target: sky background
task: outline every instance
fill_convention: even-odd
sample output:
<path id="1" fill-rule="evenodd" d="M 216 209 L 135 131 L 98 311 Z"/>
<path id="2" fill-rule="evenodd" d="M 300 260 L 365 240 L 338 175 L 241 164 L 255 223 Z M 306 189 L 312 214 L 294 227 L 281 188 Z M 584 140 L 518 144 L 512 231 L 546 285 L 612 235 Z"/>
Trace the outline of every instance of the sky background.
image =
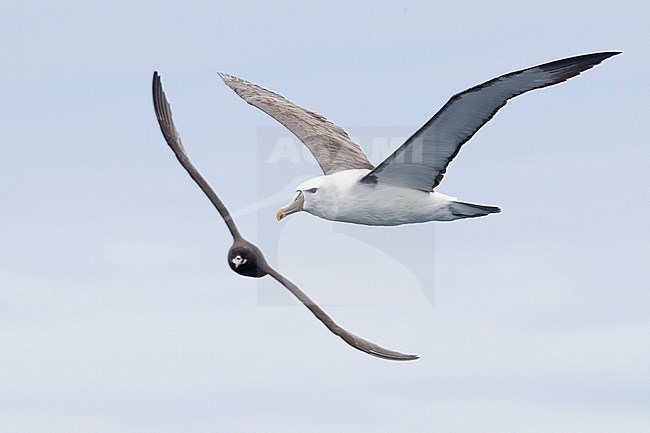
<path id="1" fill-rule="evenodd" d="M 650 50 L 650 3 L 645 1 L 361 2 L 160 1 L 98 2 L 3 1 L 0 7 L 2 145 L 0 151 L 0 430 L 14 433 L 339 432 L 650 432 L 650 187 L 647 183 Z M 454 93 L 507 72 L 574 55 L 608 50 L 624 51 L 575 79 L 515 98 L 465 146 L 449 170 L 439 191 L 473 202 L 501 206 L 502 214 L 471 220 L 390 228 L 373 228 L 330 223 L 303 213 L 275 223 L 274 210 L 288 201 L 295 184 L 320 172 L 309 158 L 269 160 L 275 151 L 296 144 L 280 125 L 239 99 L 216 75 L 219 70 L 256 82 L 324 115 L 359 139 L 374 164 L 431 117 Z M 244 235 L 259 244 L 278 268 L 324 307 L 344 328 L 389 348 L 422 356 L 417 362 L 397 363 L 373 358 L 346 346 L 272 280 L 243 279 L 229 270 L 225 258 L 231 239 L 222 221 L 164 144 L 151 104 L 152 71 L 160 72 L 188 153 L 233 212 Z"/>

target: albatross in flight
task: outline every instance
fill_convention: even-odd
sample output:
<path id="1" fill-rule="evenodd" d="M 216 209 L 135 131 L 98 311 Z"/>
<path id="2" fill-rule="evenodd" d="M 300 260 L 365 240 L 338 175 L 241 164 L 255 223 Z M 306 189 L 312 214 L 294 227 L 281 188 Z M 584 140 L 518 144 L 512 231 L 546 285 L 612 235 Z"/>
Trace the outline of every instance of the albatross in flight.
<path id="1" fill-rule="evenodd" d="M 345 131 L 318 114 L 298 106 L 279 95 L 242 79 L 224 73 L 219 74 L 225 83 L 248 103 L 265 112 L 287 128 L 304 143 L 320 165 L 324 175 L 313 178 L 298 186 L 294 196 L 287 206 L 278 210 L 276 216 L 278 220 L 296 212 L 304 211 L 328 220 L 370 225 L 388 226 L 433 221 L 451 221 L 459 219 L 478 217 L 500 212 L 498 207 L 467 203 L 436 191 L 445 174 L 448 166 L 463 145 L 505 105 L 509 99 L 532 90 L 558 84 L 580 74 L 619 52 L 600 52 L 562 59 L 502 75 L 454 95 L 439 111 L 392 154 L 376 167 L 371 164 L 359 146 L 351 140 Z"/>
<path id="2" fill-rule="evenodd" d="M 255 245 L 248 241 L 240 234 L 230 213 L 214 191 L 190 161 L 181 141 L 180 135 L 173 122 L 171 109 L 164 92 L 159 74 L 154 72 L 152 85 L 153 101 L 156 116 L 164 138 L 184 168 L 213 204 L 225 222 L 233 238 L 233 243 L 228 253 L 228 264 L 233 271 L 243 276 L 259 278 L 269 275 L 285 287 L 297 298 L 332 332 L 354 348 L 374 356 L 385 359 L 401 361 L 418 359 L 417 355 L 404 354 L 383 348 L 349 332 L 339 326 L 299 288 L 267 263 L 260 249 Z"/>

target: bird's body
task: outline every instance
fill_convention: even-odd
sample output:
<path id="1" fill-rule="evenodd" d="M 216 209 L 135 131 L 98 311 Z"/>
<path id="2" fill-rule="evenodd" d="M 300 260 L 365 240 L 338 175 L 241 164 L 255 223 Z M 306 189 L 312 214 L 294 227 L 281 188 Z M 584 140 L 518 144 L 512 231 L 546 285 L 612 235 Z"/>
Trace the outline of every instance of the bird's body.
<path id="1" fill-rule="evenodd" d="M 459 219 L 480 216 L 499 211 L 498 208 L 460 202 L 455 198 L 435 191 L 427 192 L 405 187 L 363 182 L 360 181 L 371 172 L 367 169 L 351 169 L 311 179 L 297 187 L 305 196 L 303 210 L 321 218 L 328 220 L 375 226 L 388 226 L 435 221 L 451 221 Z M 307 192 L 314 188 L 318 189 L 314 192 Z"/>
<path id="2" fill-rule="evenodd" d="M 377 166 L 372 165 L 359 146 L 352 141 L 345 131 L 320 115 L 295 104 L 275 93 L 244 80 L 225 74 L 219 74 L 225 83 L 247 102 L 263 111 L 285 126 L 304 143 L 317 160 L 325 176 L 316 177 L 298 186 L 293 200 L 275 214 L 279 220 L 295 212 L 304 211 L 325 219 L 358 224 L 387 226 L 434 221 L 450 221 L 501 212 L 498 207 L 467 203 L 434 191 L 445 176 L 449 164 L 457 155 L 463 145 L 511 99 L 524 93 L 563 82 L 595 66 L 618 52 L 600 52 L 562 59 L 505 74 L 456 94 L 428 121 L 391 155 Z"/>

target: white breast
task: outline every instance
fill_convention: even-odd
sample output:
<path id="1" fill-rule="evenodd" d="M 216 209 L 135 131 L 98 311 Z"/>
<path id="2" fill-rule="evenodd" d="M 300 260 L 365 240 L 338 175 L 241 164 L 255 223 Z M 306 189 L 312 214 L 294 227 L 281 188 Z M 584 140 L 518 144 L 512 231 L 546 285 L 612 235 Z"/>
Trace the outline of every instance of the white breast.
<path id="1" fill-rule="evenodd" d="M 418 223 L 436 220 L 449 220 L 450 215 L 448 208 L 449 204 L 454 198 L 435 192 L 430 193 L 412 189 L 376 184 L 359 183 L 358 180 L 370 170 L 348 170 L 331 175 L 331 182 L 327 194 L 323 194 L 309 212 L 324 219 L 368 225 L 397 225 L 411 223 Z"/>

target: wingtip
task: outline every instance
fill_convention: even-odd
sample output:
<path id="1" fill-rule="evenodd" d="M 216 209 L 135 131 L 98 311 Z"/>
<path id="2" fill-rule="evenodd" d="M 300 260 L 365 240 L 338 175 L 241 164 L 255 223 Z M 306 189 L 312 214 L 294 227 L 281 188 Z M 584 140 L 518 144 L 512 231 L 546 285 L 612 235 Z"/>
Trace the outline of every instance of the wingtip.
<path id="1" fill-rule="evenodd" d="M 394 361 L 411 361 L 419 359 L 419 355 L 415 354 L 406 354 L 392 350 L 387 349 L 356 336 L 356 341 L 352 341 L 339 334 L 342 339 L 355 348 L 378 358 Z"/>
<path id="2" fill-rule="evenodd" d="M 621 54 L 622 54 L 622 51 L 607 51 L 605 52 L 597 53 L 602 55 L 602 60 Z"/>
<path id="3" fill-rule="evenodd" d="M 609 58 L 617 55 L 623 53 L 620 51 L 603 51 L 601 52 L 597 52 L 589 53 L 568 58 L 559 60 L 554 62 L 550 62 L 549 64 L 553 64 L 558 63 L 564 61 L 575 61 L 582 60 L 591 67 L 596 65 Z"/>
<path id="4" fill-rule="evenodd" d="M 413 354 L 406 354 L 399 352 L 387 349 L 370 342 L 364 340 L 365 343 L 375 347 L 368 348 L 364 345 L 359 345 L 353 344 L 349 341 L 343 338 L 346 342 L 356 349 L 378 358 L 391 361 L 412 361 L 420 359 L 419 355 Z"/>
<path id="5" fill-rule="evenodd" d="M 403 354 L 398 352 L 386 351 L 389 353 L 383 352 L 365 352 L 367 353 L 381 359 L 392 361 L 412 361 L 420 359 L 419 355 L 409 354 Z"/>
<path id="6" fill-rule="evenodd" d="M 412 361 L 420 359 L 419 355 L 406 355 L 402 358 L 401 358 L 397 360 L 404 361 Z"/>
<path id="7" fill-rule="evenodd" d="M 589 54 L 584 55 L 585 60 L 586 59 L 592 59 L 592 66 L 599 64 L 605 60 L 617 55 L 622 54 L 622 52 L 620 51 L 603 51 L 605 52 L 600 52 Z"/>

